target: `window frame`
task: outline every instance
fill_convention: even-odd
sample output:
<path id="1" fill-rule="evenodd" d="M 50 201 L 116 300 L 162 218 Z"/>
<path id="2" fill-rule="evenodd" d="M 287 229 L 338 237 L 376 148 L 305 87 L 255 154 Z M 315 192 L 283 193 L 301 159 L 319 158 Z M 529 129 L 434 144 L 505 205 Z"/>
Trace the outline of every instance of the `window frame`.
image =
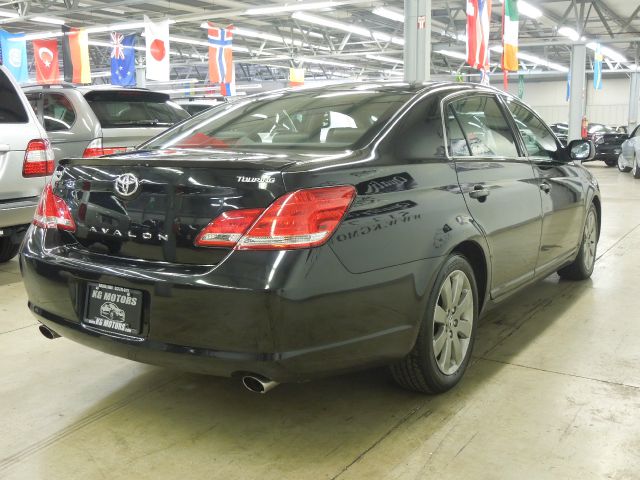
<path id="1" fill-rule="evenodd" d="M 512 129 L 516 129 L 518 140 L 526 158 L 539 160 L 552 161 L 556 161 L 561 156 L 561 152 L 564 148 L 562 144 L 557 137 L 555 133 L 549 126 L 534 110 L 518 99 L 504 95 L 499 95 L 501 103 L 503 103 L 505 109 L 513 125 Z M 527 149 L 521 133 L 519 130 L 515 121 L 515 116 L 511 112 L 507 103 L 507 99 L 528 111 L 538 120 L 551 135 L 557 145 L 556 155 L 551 157 L 530 155 Z"/>
<path id="2" fill-rule="evenodd" d="M 47 91 L 42 93 L 42 125 L 47 133 L 68 132 L 72 130 L 76 123 L 78 119 L 78 112 L 74 104 L 72 99 L 68 96 L 58 91 L 53 92 Z M 74 120 L 70 125 L 68 129 L 47 130 L 45 126 L 44 104 L 46 99 L 45 96 L 49 96 L 49 102 L 51 96 L 56 96 L 64 98 L 68 103 L 74 116 Z"/>
<path id="3" fill-rule="evenodd" d="M 465 90 L 445 96 L 442 100 L 440 106 L 440 112 L 442 120 L 442 126 L 445 139 L 445 149 L 447 159 L 451 161 L 461 161 L 480 160 L 485 161 L 489 159 L 492 161 L 520 161 L 524 160 L 528 161 L 528 157 L 524 153 L 522 141 L 509 111 L 505 111 L 506 107 L 501 100 L 500 95 L 492 91 L 484 90 Z M 483 96 L 493 98 L 502 114 L 505 121 L 513 136 L 517 157 L 497 156 L 481 156 L 473 155 L 469 145 L 465 133 L 465 139 L 470 156 L 454 156 L 449 150 L 449 142 L 446 112 L 451 104 L 461 98 Z M 464 135 L 464 129 L 461 128 L 460 122 L 454 110 L 454 116 Z"/>

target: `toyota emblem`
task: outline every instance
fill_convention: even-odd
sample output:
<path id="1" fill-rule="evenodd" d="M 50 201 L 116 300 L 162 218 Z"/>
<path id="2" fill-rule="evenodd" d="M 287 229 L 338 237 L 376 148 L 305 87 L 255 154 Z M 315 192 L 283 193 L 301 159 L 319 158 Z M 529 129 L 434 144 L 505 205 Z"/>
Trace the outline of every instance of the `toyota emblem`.
<path id="1" fill-rule="evenodd" d="M 121 175 L 115 180 L 115 190 L 120 196 L 125 197 L 129 197 L 133 195 L 138 191 L 139 187 L 139 180 L 135 175 L 130 173 L 125 174 Z"/>

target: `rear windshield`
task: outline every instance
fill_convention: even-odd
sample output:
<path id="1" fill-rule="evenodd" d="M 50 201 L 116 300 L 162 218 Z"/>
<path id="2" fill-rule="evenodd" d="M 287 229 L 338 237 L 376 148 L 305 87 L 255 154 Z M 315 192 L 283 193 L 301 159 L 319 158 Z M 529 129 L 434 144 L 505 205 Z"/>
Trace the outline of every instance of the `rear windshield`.
<path id="1" fill-rule="evenodd" d="M 278 92 L 215 107 L 152 140 L 143 148 L 224 148 L 240 147 L 278 148 L 343 149 L 363 142 L 375 135 L 402 105 L 412 97 L 412 92 L 391 92 L 353 89 L 348 91 Z"/>
<path id="2" fill-rule="evenodd" d="M 167 95 L 154 92 L 138 91 L 95 91 L 86 93 L 85 97 L 101 124 L 103 128 L 114 128 L 159 127 L 168 127 L 189 117 L 188 113 L 178 105 L 170 101 Z"/>
<path id="3" fill-rule="evenodd" d="M 28 123 L 28 117 L 24 106 L 12 83 L 3 71 L 0 70 L 0 124 L 17 123 Z"/>

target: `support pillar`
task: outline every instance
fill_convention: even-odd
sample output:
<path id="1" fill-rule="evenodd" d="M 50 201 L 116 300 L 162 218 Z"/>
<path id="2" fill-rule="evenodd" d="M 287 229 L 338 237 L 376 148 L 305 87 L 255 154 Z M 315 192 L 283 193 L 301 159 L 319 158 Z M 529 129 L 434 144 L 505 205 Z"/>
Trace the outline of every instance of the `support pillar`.
<path id="1" fill-rule="evenodd" d="M 585 90 L 586 76 L 585 72 L 586 56 L 586 46 L 583 44 L 576 44 L 572 46 L 571 64 L 570 69 L 571 75 L 570 86 L 569 123 L 568 141 L 575 140 L 581 138 L 581 125 L 582 119 L 585 114 Z"/>
<path id="2" fill-rule="evenodd" d="M 404 75 L 405 81 L 412 82 L 422 82 L 430 80 L 431 52 L 431 0 L 404 0 L 404 13 L 405 17 L 404 28 L 404 37 L 405 41 L 404 50 Z"/>
<path id="3" fill-rule="evenodd" d="M 143 66 L 139 65 L 135 67 L 136 69 L 136 86 L 139 88 L 146 88 L 146 70 L 145 66 Z"/>
<path id="4" fill-rule="evenodd" d="M 638 72 L 638 67 L 636 64 L 635 70 L 630 77 L 630 88 L 629 111 L 628 119 L 629 133 L 633 130 L 638 123 L 638 113 L 640 98 L 640 72 Z"/>

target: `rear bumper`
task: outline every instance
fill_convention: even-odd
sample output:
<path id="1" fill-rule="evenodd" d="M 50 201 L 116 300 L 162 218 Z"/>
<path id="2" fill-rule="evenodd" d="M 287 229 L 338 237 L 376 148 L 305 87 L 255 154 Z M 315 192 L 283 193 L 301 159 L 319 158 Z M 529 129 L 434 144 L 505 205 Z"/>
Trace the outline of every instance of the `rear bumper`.
<path id="1" fill-rule="evenodd" d="M 296 381 L 389 363 L 404 356 L 413 346 L 431 281 L 441 262 L 440 257 L 363 274 L 351 274 L 342 265 L 328 246 L 308 251 L 264 252 L 234 252 L 214 268 L 119 261 L 95 255 L 91 258 L 68 251 L 44 248 L 45 236 L 41 229 L 32 227 L 23 246 L 20 262 L 31 310 L 42 323 L 61 335 L 95 349 L 137 361 L 222 376 L 256 373 L 280 382 Z M 98 330 L 82 323 L 86 285 L 90 280 L 144 291 L 143 330 L 139 337 L 127 337 Z"/>
<path id="2" fill-rule="evenodd" d="M 17 200 L 0 200 L 0 228 L 5 227 L 11 227 L 28 225 L 32 220 L 40 197 L 30 197 Z"/>

